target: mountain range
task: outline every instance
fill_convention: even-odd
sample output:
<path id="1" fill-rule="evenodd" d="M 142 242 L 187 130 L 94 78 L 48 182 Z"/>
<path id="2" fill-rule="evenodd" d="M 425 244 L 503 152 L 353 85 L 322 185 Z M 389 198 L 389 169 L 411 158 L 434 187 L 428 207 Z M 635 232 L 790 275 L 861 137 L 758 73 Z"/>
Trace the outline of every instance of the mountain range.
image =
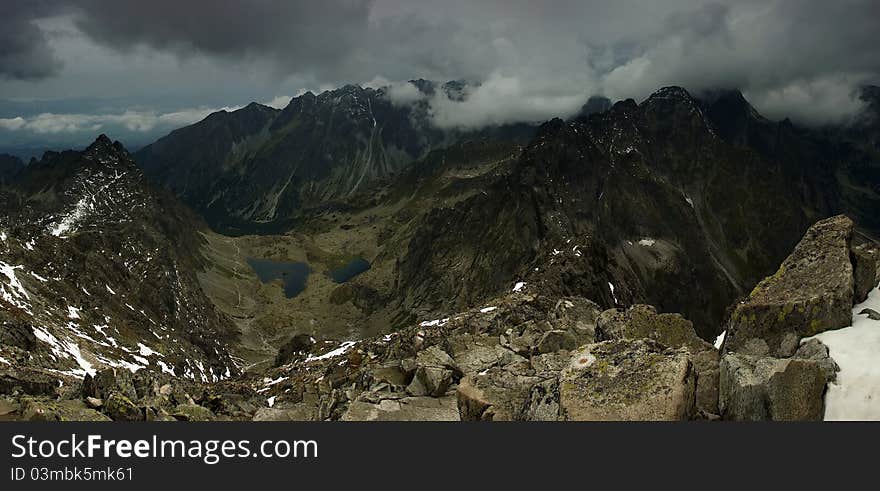
<path id="1" fill-rule="evenodd" d="M 724 371 L 762 355 L 785 370 L 801 352 L 755 351 L 751 339 L 777 340 L 734 315 L 748 300 L 787 305 L 789 289 L 764 298 L 756 287 L 787 274 L 781 263 L 819 271 L 834 256 L 851 293 L 842 301 L 844 317 L 880 281 L 874 245 L 880 224 L 880 87 L 864 89 L 865 111 L 848 124 L 811 129 L 763 118 L 737 90 L 719 90 L 693 95 L 681 87 L 664 87 L 640 103 L 591 98 L 573 119 L 478 129 L 441 129 L 434 125 L 427 98 L 441 96 L 467 103 L 466 83 L 414 81 L 420 97 L 404 104 L 386 90 L 352 86 L 296 97 L 282 111 L 254 103 L 235 111 L 222 111 L 171 133 L 133 154 L 103 135 L 82 152 L 50 152 L 28 164 L 0 155 L 0 251 L 1 391 L 11 418 L 179 418 L 382 419 L 393 404 L 413 419 L 665 419 L 670 418 L 809 419 L 822 414 L 812 407 L 757 414 L 758 401 L 740 407 Z M 592 352 L 627 374 L 634 370 L 655 374 L 685 399 L 659 406 L 655 397 L 634 413 L 584 407 L 586 395 L 566 388 L 574 373 L 563 368 Z M 804 374 L 830 364 L 827 349 L 817 349 Z M 798 331 L 797 340 L 845 324 Z M 610 391 L 639 388 L 626 377 Z M 630 367 L 631 360 L 656 359 L 659 365 Z M 712 342 L 736 331 L 719 352 Z M 842 236 L 843 243 L 808 238 Z M 815 223 L 844 214 L 824 228 Z M 810 286 L 824 299 L 824 283 Z"/>

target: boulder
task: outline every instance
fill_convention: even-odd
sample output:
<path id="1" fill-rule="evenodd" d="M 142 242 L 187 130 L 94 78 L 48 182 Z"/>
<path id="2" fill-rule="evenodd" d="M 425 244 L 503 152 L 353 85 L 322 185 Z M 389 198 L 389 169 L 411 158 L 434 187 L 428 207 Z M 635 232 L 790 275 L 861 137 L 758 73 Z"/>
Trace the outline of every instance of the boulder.
<path id="1" fill-rule="evenodd" d="M 127 370 L 119 368 L 108 368 L 96 372 L 94 376 L 88 374 L 84 377 L 82 389 L 82 393 L 83 397 L 92 397 L 98 399 L 105 399 L 109 397 L 111 393 L 116 392 L 132 400 L 138 399 L 138 395 L 136 390 L 132 373 Z"/>
<path id="2" fill-rule="evenodd" d="M 455 363 L 464 374 L 480 372 L 494 366 L 502 366 L 512 362 L 524 359 L 512 351 L 500 345 L 498 336 L 493 337 L 485 335 L 478 336 L 470 335 L 456 335 L 449 338 L 451 352 Z"/>
<path id="3" fill-rule="evenodd" d="M 208 409 L 202 406 L 194 404 L 181 404 L 174 408 L 171 414 L 174 418 L 180 421 L 211 421 L 215 419 L 214 414 Z"/>
<path id="4" fill-rule="evenodd" d="M 676 313 L 658 313 L 654 307 L 649 305 L 635 305 L 625 310 L 619 309 L 610 309 L 603 312 L 598 318 L 596 328 L 596 337 L 597 341 L 621 339 L 650 339 L 670 348 L 688 348 L 697 375 L 696 398 L 697 409 L 709 414 L 718 414 L 718 369 L 720 358 L 718 350 L 698 336 L 691 321 Z"/>
<path id="5" fill-rule="evenodd" d="M 722 357 L 720 380 L 720 395 L 719 402 L 722 418 L 737 421 L 761 421 L 765 420 L 782 421 L 814 421 L 823 419 L 824 405 L 823 399 L 826 386 L 826 376 L 818 361 L 805 359 L 761 357 L 736 353 L 731 353 Z"/>
<path id="6" fill-rule="evenodd" d="M 24 367 L 16 368 L 9 367 L 0 369 L 0 394 L 20 394 L 55 396 L 61 383 L 58 378 L 42 372 Z"/>
<path id="7" fill-rule="evenodd" d="M 654 307 L 649 305 L 634 305 L 625 310 L 617 309 L 610 309 L 605 311 L 599 316 L 596 327 L 596 341 L 619 339 L 636 339 L 645 338 L 654 340 L 668 347 L 678 348 L 685 347 L 695 351 L 700 351 L 713 347 L 697 335 L 692 322 L 677 313 L 658 313 Z"/>
<path id="8" fill-rule="evenodd" d="M 560 413 L 563 419 L 585 421 L 686 420 L 695 415 L 696 375 L 687 349 L 672 349 L 652 340 L 642 339 L 633 340 L 621 339 L 587 345 L 574 353 L 568 366 L 560 373 L 559 380 Z"/>
<path id="9" fill-rule="evenodd" d="M 351 403 L 341 418 L 344 421 L 456 421 L 460 420 L 455 397 L 450 396 L 441 398 L 423 397 L 407 397 L 399 399 L 385 399 L 375 404 L 358 401 Z"/>
<path id="10" fill-rule="evenodd" d="M 438 397 L 443 396 L 454 381 L 454 375 L 462 373 L 452 357 L 438 346 L 434 345 L 417 353 L 414 364 L 415 368 L 413 379 L 406 389 L 408 393 L 414 396 L 428 396 Z"/>
<path id="11" fill-rule="evenodd" d="M 800 339 L 828 330 L 850 326 L 854 284 L 849 245 L 853 230 L 853 222 L 845 216 L 837 216 L 815 223 L 774 275 L 763 279 L 745 300 L 736 306 L 729 323 L 724 349 L 758 355 L 765 349 L 772 356 L 790 357 L 798 348 Z"/>
<path id="12" fill-rule="evenodd" d="M 102 411 L 115 421 L 143 421 L 145 418 L 143 411 L 128 397 L 124 394 L 118 391 L 114 391 L 105 399 Z"/>
<path id="13" fill-rule="evenodd" d="M 59 401 L 27 398 L 22 401 L 21 415 L 21 419 L 27 421 L 110 421 L 110 418 L 99 412 L 86 406 L 83 402 L 76 400 L 63 400 Z"/>
<path id="14" fill-rule="evenodd" d="M 459 414 L 462 421 L 512 421 L 529 419 L 524 409 L 529 407 L 533 387 L 549 378 L 537 375 L 527 362 L 523 361 L 500 367 L 493 367 L 479 373 L 466 376 L 460 381 L 456 391 Z"/>
<path id="15" fill-rule="evenodd" d="M 867 298 L 870 291 L 877 287 L 880 282 L 880 250 L 876 244 L 861 244 L 852 248 L 852 258 L 854 282 L 854 302 L 859 303 L 864 302 Z"/>
<path id="16" fill-rule="evenodd" d="M 578 341 L 574 334 L 567 331 L 554 329 L 544 333 L 538 342 L 537 347 L 537 352 L 542 354 L 555 352 L 563 350 L 569 351 L 578 347 Z"/>
<path id="17" fill-rule="evenodd" d="M 312 421 L 316 420 L 317 414 L 317 410 L 314 406 L 307 404 L 296 404 L 287 408 L 270 408 L 264 407 L 257 410 L 252 419 L 254 421 Z"/>
<path id="18" fill-rule="evenodd" d="M 826 378 L 826 382 L 829 383 L 836 381 L 837 373 L 840 369 L 836 362 L 830 356 L 828 347 L 818 339 L 815 338 L 804 341 L 793 356 L 793 358 L 798 358 L 812 360 L 817 362 Z"/>

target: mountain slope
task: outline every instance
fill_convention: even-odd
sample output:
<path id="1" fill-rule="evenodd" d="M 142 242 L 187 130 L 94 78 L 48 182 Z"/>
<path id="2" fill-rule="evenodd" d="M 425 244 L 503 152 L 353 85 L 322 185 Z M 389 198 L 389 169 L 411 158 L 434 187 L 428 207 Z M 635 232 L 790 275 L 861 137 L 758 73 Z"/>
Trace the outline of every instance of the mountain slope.
<path id="1" fill-rule="evenodd" d="M 0 315 L 4 337 L 17 342 L 3 343 L 2 356 L 5 360 L 62 374 L 83 375 L 105 366 L 137 369 L 141 367 L 200 380 L 216 380 L 238 371 L 225 346 L 236 336 L 233 325 L 205 298 L 194 274 L 200 266 L 198 230 L 202 224 L 172 198 L 151 188 L 122 146 L 102 136 L 83 152 L 47 153 L 41 161 L 32 163 L 3 194 L 7 212 L 0 220 L 0 262 L 3 271 Z"/>
<path id="2" fill-rule="evenodd" d="M 489 292 L 499 292 L 519 281 L 541 284 L 545 291 L 588 297 L 608 307 L 641 303 L 656 305 L 660 310 L 681 312 L 694 320 L 698 333 L 707 339 L 718 332 L 727 306 L 773 269 L 812 222 L 839 209 L 833 187 L 825 192 L 826 173 L 813 175 L 810 169 L 792 170 L 788 160 L 774 159 L 750 147 L 728 143 L 701 103 L 682 89 L 673 87 L 660 90 L 639 105 L 630 100 L 615 104 L 611 110 L 567 123 L 556 119 L 544 125 L 518 161 L 511 175 L 498 180 L 483 193 L 432 214 L 416 233 L 398 269 L 399 296 L 408 306 L 431 309 L 471 305 Z"/>
<path id="3" fill-rule="evenodd" d="M 204 215 L 215 230 L 233 233 L 285 231 L 309 207 L 350 196 L 398 172 L 405 166 L 423 157 L 431 150 L 474 136 L 471 132 L 438 129 L 430 121 L 429 107 L 424 99 L 408 104 L 396 104 L 387 88 L 373 89 L 350 85 L 316 95 L 309 92 L 295 98 L 280 112 L 257 104 L 229 113 L 216 113 L 189 127 L 178 130 L 137 152 L 135 158 L 146 174 Z M 463 98 L 464 85 L 460 83 L 435 84 L 424 80 L 410 82 L 427 98 L 441 90 L 450 98 Z M 530 137 L 534 129 L 530 124 L 480 130 L 480 134 L 519 141 Z"/>

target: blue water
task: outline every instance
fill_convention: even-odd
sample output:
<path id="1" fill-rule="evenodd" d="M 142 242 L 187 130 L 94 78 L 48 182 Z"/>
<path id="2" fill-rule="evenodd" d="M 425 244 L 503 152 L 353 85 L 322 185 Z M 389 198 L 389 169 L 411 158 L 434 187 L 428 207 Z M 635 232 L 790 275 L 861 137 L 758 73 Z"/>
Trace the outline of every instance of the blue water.
<path id="1" fill-rule="evenodd" d="M 278 261 L 263 259 L 246 258 L 248 263 L 256 273 L 261 282 L 266 283 L 279 279 L 283 280 L 283 290 L 286 298 L 291 298 L 295 297 L 305 289 L 307 279 L 311 269 L 307 263 L 301 262 Z"/>
<path id="2" fill-rule="evenodd" d="M 356 257 L 343 266 L 339 268 L 329 271 L 328 274 L 333 281 L 337 283 L 343 283 L 364 272 L 370 269 L 371 267 L 370 263 L 364 259 L 359 257 Z"/>

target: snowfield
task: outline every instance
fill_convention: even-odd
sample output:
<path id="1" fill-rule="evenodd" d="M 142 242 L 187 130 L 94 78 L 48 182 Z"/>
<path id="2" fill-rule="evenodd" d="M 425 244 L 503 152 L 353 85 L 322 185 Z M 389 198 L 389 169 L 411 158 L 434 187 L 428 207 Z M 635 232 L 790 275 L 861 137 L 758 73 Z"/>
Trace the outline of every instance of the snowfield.
<path id="1" fill-rule="evenodd" d="M 853 308 L 853 324 L 849 327 L 821 333 L 814 337 L 828 346 L 832 357 L 840 367 L 835 383 L 829 384 L 825 399 L 825 420 L 880 420 L 880 322 L 858 313 L 867 308 L 880 312 L 880 286 L 871 291 L 867 300 Z"/>

